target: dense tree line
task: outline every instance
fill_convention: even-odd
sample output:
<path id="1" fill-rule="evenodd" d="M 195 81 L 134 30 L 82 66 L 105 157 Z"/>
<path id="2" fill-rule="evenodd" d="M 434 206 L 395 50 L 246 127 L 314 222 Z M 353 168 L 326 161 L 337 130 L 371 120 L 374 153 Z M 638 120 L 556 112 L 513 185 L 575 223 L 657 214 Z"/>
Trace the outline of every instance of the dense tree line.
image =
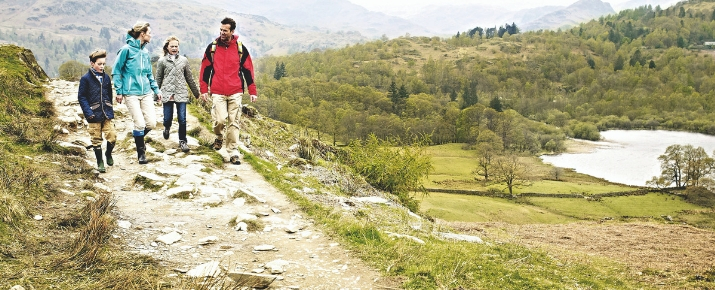
<path id="1" fill-rule="evenodd" d="M 445 39 L 437 37 L 402 37 L 390 40 L 385 39 L 338 49 L 266 58 L 258 63 L 259 70 L 269 75 L 276 63 L 286 64 L 281 80 L 266 78 L 258 82 L 267 101 L 258 104 L 269 116 L 287 122 L 309 126 L 342 142 L 366 138 L 371 132 L 380 137 L 430 134 L 434 143 L 465 142 L 475 144 L 480 134 L 488 130 L 503 138 L 504 149 L 544 151 L 548 142 L 556 149 L 565 134 L 584 139 L 598 139 L 598 129 L 671 129 L 715 134 L 715 116 L 713 109 L 715 98 L 715 63 L 710 53 L 698 48 L 705 40 L 715 40 L 714 10 L 704 1 L 690 1 L 668 8 L 645 6 L 598 19 L 564 31 L 541 31 L 511 34 L 506 31 L 502 38 L 484 38 L 475 36 L 487 32 L 482 29 L 473 29 Z M 459 58 L 436 57 L 428 51 L 455 51 L 462 47 L 475 48 L 478 53 L 464 54 Z"/>

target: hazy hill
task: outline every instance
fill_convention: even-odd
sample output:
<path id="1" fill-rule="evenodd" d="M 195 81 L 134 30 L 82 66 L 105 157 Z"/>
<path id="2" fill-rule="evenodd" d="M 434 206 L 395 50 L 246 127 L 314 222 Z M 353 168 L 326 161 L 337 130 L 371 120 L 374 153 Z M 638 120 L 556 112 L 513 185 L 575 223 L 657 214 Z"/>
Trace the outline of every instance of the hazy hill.
<path id="1" fill-rule="evenodd" d="M 618 11 L 626 9 L 636 8 L 642 6 L 646 5 L 650 5 L 654 8 L 659 5 L 663 8 L 669 7 L 679 2 L 679 0 L 631 0 L 626 2 L 618 4 L 613 4 L 614 8 Z"/>
<path id="2" fill-rule="evenodd" d="M 309 0 L 303 1 L 281 0 L 272 0 L 256 1 L 237 5 L 235 0 L 194 0 L 203 4 L 221 8 L 230 11 L 264 16 L 273 21 L 288 25 L 316 27 L 326 30 L 335 31 L 358 31 L 362 34 L 375 38 L 384 35 L 391 37 L 401 36 L 407 33 L 414 35 L 433 35 L 426 26 L 419 23 L 414 23 L 400 17 L 390 16 L 383 13 L 370 11 L 363 7 L 352 3 L 346 0 Z"/>
<path id="3" fill-rule="evenodd" d="M 35 53 L 40 64 L 44 66 L 49 75 L 56 75 L 59 64 L 72 59 L 86 62 L 86 55 L 95 48 L 104 48 L 111 52 L 115 51 L 124 44 L 126 32 L 135 21 L 140 19 L 150 22 L 154 39 L 148 48 L 159 55 L 163 39 L 170 35 L 177 35 L 182 41 L 181 45 L 182 53 L 194 57 L 200 57 L 205 46 L 217 36 L 221 18 L 232 15 L 238 22 L 238 32 L 254 56 L 304 51 L 334 47 L 340 47 L 365 40 L 359 32 L 339 32 L 313 28 L 296 29 L 273 22 L 264 17 L 246 14 L 234 13 L 194 2 L 177 3 L 173 2 L 141 2 L 130 0 L 122 0 L 103 2 L 84 0 L 35 0 L 31 1 L 1 0 L 0 5 L 0 42 L 19 44 L 29 48 Z"/>
<path id="4" fill-rule="evenodd" d="M 615 13 L 615 11 L 610 4 L 599 0 L 580 0 L 565 8 L 545 15 L 534 21 L 527 23 L 521 27 L 524 31 L 528 30 L 551 29 L 555 29 L 575 26 L 576 25 L 604 15 Z"/>
<path id="5" fill-rule="evenodd" d="M 516 23 L 518 27 L 519 25 L 533 21 L 547 14 L 558 10 L 564 8 L 563 6 L 544 6 L 530 9 L 526 9 L 514 11 L 493 6 L 475 5 L 431 5 L 422 10 L 423 11 L 407 18 L 412 21 L 423 25 L 438 33 L 445 34 L 454 34 L 458 31 L 463 31 L 477 26 L 482 27 L 492 27 L 502 25 L 506 23 Z"/>

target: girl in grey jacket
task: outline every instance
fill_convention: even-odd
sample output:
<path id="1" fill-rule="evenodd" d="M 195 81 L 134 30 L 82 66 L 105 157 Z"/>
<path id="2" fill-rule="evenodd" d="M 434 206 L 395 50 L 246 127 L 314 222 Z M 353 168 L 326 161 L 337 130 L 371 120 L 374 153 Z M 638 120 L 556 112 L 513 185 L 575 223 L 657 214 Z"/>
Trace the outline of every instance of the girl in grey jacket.
<path id="1" fill-rule="evenodd" d="M 172 124 L 174 107 L 176 107 L 177 117 L 179 125 L 178 133 L 180 149 L 184 152 L 189 152 L 186 135 L 186 106 L 190 97 L 186 85 L 188 85 L 195 98 L 199 97 L 199 90 L 193 78 L 189 63 L 187 58 L 179 55 L 179 39 L 174 36 L 170 36 L 165 40 L 163 48 L 164 56 L 157 62 L 156 80 L 163 94 L 161 101 L 163 105 L 164 121 L 163 119 L 164 128 L 163 135 L 164 139 L 168 139 L 170 134 L 170 128 Z"/>

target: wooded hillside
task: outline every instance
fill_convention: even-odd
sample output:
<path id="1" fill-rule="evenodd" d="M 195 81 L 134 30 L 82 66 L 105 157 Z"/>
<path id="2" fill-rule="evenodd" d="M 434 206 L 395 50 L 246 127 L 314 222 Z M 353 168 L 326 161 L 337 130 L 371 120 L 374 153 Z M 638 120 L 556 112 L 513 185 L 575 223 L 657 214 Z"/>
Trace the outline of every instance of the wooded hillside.
<path id="1" fill-rule="evenodd" d="M 336 140 L 346 142 L 374 132 L 380 137 L 428 134 L 435 143 L 458 142 L 475 142 L 483 132 L 490 131 L 501 137 L 505 148 L 542 151 L 550 140 L 558 143 L 562 132 L 579 138 L 597 139 L 596 129 L 669 129 L 715 134 L 715 116 L 713 109 L 715 98 L 715 64 L 711 48 L 704 46 L 704 42 L 715 40 L 715 1 L 691 0 L 669 8 L 645 6 L 589 22 L 566 31 L 537 31 L 487 39 L 464 31 L 450 38 L 405 37 L 381 40 L 339 49 L 263 59 L 258 66 L 265 73 L 258 83 L 267 101 L 258 104 L 269 116 L 287 122 L 306 125 L 334 136 Z"/>

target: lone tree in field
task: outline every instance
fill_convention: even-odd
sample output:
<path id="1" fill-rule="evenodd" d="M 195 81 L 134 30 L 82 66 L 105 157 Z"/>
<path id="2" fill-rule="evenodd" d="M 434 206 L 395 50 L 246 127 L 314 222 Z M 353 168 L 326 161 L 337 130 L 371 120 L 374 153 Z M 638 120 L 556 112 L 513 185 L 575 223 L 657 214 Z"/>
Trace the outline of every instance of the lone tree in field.
<path id="1" fill-rule="evenodd" d="M 651 186 L 661 188 L 670 186 L 674 184 L 676 187 L 699 186 L 702 180 L 713 172 L 715 164 L 713 158 L 709 157 L 702 147 L 695 148 L 691 145 L 676 145 L 667 146 L 666 153 L 657 157 L 661 164 L 661 175 L 653 177 L 647 184 Z"/>
<path id="2" fill-rule="evenodd" d="M 489 181 L 489 178 L 493 175 L 492 170 L 494 161 L 501 152 L 503 148 L 503 143 L 500 137 L 499 137 L 493 132 L 485 128 L 479 135 L 477 139 L 476 149 L 478 157 L 477 158 L 477 168 L 472 172 L 476 175 L 484 177 L 484 181 Z"/>
<path id="3" fill-rule="evenodd" d="M 501 156 L 496 159 L 492 170 L 495 181 L 505 184 L 509 191 L 510 195 L 514 196 L 513 191 L 514 188 L 531 185 L 529 178 L 529 172 L 527 166 L 521 161 L 517 155 L 511 154 L 512 155 Z"/>

